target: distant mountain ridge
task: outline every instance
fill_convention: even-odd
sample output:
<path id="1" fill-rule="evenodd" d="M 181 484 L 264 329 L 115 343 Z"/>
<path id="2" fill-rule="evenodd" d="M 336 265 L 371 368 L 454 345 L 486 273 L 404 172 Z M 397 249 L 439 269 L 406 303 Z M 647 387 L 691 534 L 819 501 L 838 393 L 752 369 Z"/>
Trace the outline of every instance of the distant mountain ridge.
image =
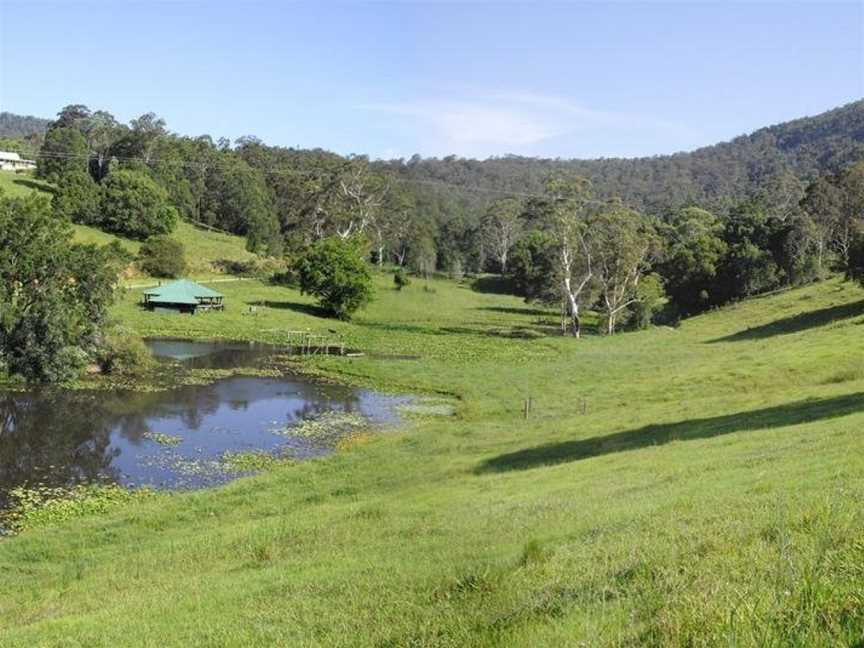
<path id="1" fill-rule="evenodd" d="M 33 135 L 43 134 L 47 129 L 52 120 L 29 116 L 19 115 L 5 111 L 0 113 L 0 137 L 9 138 L 21 138 Z"/>
<path id="2" fill-rule="evenodd" d="M 650 211 L 658 211 L 685 204 L 698 204 L 722 211 L 731 205 L 756 195 L 775 201 L 800 188 L 800 181 L 835 172 L 864 158 L 864 103 L 863 99 L 820 114 L 766 127 L 728 141 L 687 152 L 638 158 L 556 159 L 510 156 L 477 160 L 449 156 L 441 159 L 416 156 L 409 159 L 376 162 L 376 166 L 388 169 L 403 179 L 418 181 L 417 191 L 433 195 L 443 212 L 463 212 L 477 210 L 497 192 L 541 193 L 544 179 L 550 171 L 561 169 L 571 170 L 590 179 L 599 198 L 618 196 L 635 207 Z M 52 120 L 1 112 L 0 117 L 0 137 L 18 138 L 44 133 Z M 451 204 L 458 199 L 447 195 L 448 185 L 464 186 L 480 192 L 459 196 L 459 208 Z M 320 154 L 321 150 L 304 153 Z"/>
<path id="3" fill-rule="evenodd" d="M 836 172 L 864 158 L 864 99 L 827 112 L 767 127 L 729 141 L 687 152 L 640 158 L 611 158 L 580 160 L 547 159 L 511 156 L 481 160 L 468 160 L 455 157 L 423 159 L 416 156 L 408 160 L 383 163 L 407 179 L 442 182 L 504 191 L 541 192 L 543 179 L 551 170 L 568 169 L 590 179 L 599 198 L 617 196 L 635 207 L 653 211 L 684 204 L 699 204 L 720 210 L 757 194 L 773 200 L 797 181 Z"/>

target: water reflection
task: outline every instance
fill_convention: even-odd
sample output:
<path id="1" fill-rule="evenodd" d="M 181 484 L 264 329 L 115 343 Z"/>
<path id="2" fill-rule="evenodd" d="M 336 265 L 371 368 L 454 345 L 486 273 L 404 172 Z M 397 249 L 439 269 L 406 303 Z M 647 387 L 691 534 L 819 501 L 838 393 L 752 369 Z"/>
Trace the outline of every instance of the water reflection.
<path id="1" fill-rule="evenodd" d="M 0 507 L 9 489 L 22 484 L 62 485 L 103 480 L 130 485 L 151 485 L 157 487 L 198 487 L 226 480 L 232 476 L 204 469 L 228 451 L 261 450 L 269 452 L 290 451 L 290 455 L 301 458 L 319 455 L 329 450 L 306 438 L 292 437 L 289 429 L 304 420 L 328 412 L 356 413 L 376 423 L 396 422 L 395 406 L 405 400 L 347 387 L 314 384 L 298 377 L 280 378 L 232 377 L 207 385 L 189 385 L 162 392 L 34 390 L 23 393 L 0 393 Z M 153 439 L 160 434 L 177 438 L 177 444 L 169 448 Z M 199 354 L 185 359 L 199 361 L 213 354 Z M 227 350 L 216 345 L 216 356 Z"/>

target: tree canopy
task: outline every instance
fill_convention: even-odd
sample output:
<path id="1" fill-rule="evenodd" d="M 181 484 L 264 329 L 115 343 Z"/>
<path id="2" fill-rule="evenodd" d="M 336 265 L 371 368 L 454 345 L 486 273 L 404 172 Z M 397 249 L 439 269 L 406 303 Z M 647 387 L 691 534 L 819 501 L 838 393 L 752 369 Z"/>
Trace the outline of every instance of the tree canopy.
<path id="1" fill-rule="evenodd" d="M 372 279 L 367 259 L 367 247 L 364 241 L 358 237 L 348 238 L 332 236 L 314 243 L 300 260 L 298 264 L 301 290 L 317 297 L 320 304 L 329 314 L 340 319 L 350 319 L 353 313 L 367 304 L 372 298 Z"/>
<path id="2" fill-rule="evenodd" d="M 55 217 L 46 198 L 34 195 L 24 198 L 11 198 L 0 195 L 0 359 L 9 371 L 33 382 L 59 382 L 75 377 L 96 345 L 111 302 L 118 269 L 114 263 L 111 249 L 72 244 L 68 223 Z"/>

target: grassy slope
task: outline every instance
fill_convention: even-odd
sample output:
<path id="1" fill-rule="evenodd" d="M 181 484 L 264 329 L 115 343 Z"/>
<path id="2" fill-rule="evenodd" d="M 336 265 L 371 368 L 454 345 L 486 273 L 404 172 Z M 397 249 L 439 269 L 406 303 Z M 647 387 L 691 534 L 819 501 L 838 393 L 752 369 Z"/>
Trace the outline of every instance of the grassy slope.
<path id="1" fill-rule="evenodd" d="M 204 230 L 182 221 L 171 235 L 185 245 L 189 275 L 198 278 L 219 277 L 220 273 L 214 269 L 212 262 L 220 260 L 242 261 L 250 259 L 254 256 L 245 250 L 245 242 L 243 238 Z M 35 190 L 48 194 L 52 192 L 52 185 L 35 179 L 27 175 L 4 172 L 0 172 L 0 189 L 10 195 L 16 196 L 25 195 Z M 113 235 L 92 227 L 75 224 L 73 228 L 76 241 L 83 243 L 102 245 L 117 241 L 131 253 L 137 254 L 141 242 Z M 132 278 L 133 283 L 147 282 L 148 277 L 141 275 Z"/>
<path id="2" fill-rule="evenodd" d="M 4 645 L 538 645 L 692 644 L 787 645 L 855 644 L 864 635 L 864 454 L 864 367 L 859 356 L 864 290 L 834 281 L 749 302 L 687 321 L 677 330 L 663 328 L 608 338 L 519 340 L 500 336 L 514 326 L 535 326 L 539 316 L 510 296 L 477 293 L 446 281 L 433 282 L 434 293 L 416 284 L 400 294 L 388 289 L 382 276 L 378 301 L 351 325 L 318 320 L 296 292 L 249 283 L 226 285 L 229 311 L 193 317 L 146 315 L 134 309 L 134 292 L 116 313 L 141 331 L 279 340 L 281 330 L 333 328 L 364 349 L 422 355 L 421 361 L 330 358 L 312 360 L 321 369 L 392 388 L 449 392 L 461 398 L 456 418 L 419 420 L 406 430 L 336 456 L 244 480 L 215 491 L 161 497 L 129 509 L 32 532 L 0 544 L 0 627 L 5 628 Z M 274 303 L 258 317 L 240 316 L 244 303 L 264 299 Z M 534 397 L 532 418 L 522 419 L 522 398 Z"/>

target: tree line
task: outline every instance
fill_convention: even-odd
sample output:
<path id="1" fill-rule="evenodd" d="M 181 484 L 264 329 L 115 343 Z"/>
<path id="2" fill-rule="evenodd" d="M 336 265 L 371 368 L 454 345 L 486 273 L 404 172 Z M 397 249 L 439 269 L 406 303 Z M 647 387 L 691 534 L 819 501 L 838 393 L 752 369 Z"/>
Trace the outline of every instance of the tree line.
<path id="1" fill-rule="evenodd" d="M 740 202 L 722 216 L 694 205 L 669 210 L 660 214 L 642 214 L 617 199 L 593 200 L 590 181 L 572 174 L 554 174 L 545 183 L 546 196 L 516 202 L 511 199 L 498 200 L 489 208 L 481 231 L 495 248 L 497 264 L 527 300 L 560 305 L 571 332 L 580 335 L 580 311 L 588 306 L 602 314 L 604 332 L 613 333 L 622 321 L 642 326 L 653 320 L 669 322 L 748 296 L 818 280 L 835 271 L 853 279 L 864 275 L 864 163 L 858 163 L 835 175 L 816 178 L 785 203 L 777 204 L 756 197 Z"/>
<path id="2" fill-rule="evenodd" d="M 633 292 L 647 269 L 657 275 L 670 303 L 666 317 L 682 317 L 742 297 L 811 280 L 836 267 L 849 274 L 860 214 L 856 196 L 861 169 L 849 163 L 864 158 L 864 149 L 852 133 L 864 120 L 864 103 L 859 102 L 819 116 L 765 129 L 730 143 L 684 155 L 652 159 L 650 164 L 695 165 L 689 176 L 708 188 L 692 191 L 658 171 L 653 185 L 639 172 L 621 173 L 648 160 L 621 161 L 618 184 L 597 175 L 607 162 L 551 161 L 509 158 L 481 162 L 454 158 L 384 162 L 326 152 L 270 146 L 251 136 L 234 141 L 179 136 L 168 131 L 165 122 L 149 112 L 124 126 L 108 113 L 78 105 L 65 106 L 47 129 L 38 162 L 38 175 L 56 184 L 55 209 L 72 220 L 137 238 L 169 233 L 179 219 L 207 224 L 247 238 L 247 248 L 262 255 L 295 258 L 320 239 L 362 237 L 370 247 L 370 259 L 379 265 L 392 264 L 425 274 L 440 270 L 456 276 L 490 270 L 507 274 L 527 298 L 548 300 L 554 289 L 533 285 L 532 273 L 545 266 L 553 238 L 564 265 L 559 273 L 604 245 L 625 255 L 636 245 L 638 271 L 624 286 L 606 275 L 605 255 L 591 265 L 591 281 L 572 279 L 574 294 L 561 283 L 560 301 L 574 317 L 580 300 L 592 306 L 599 290 L 608 329 L 613 331 L 623 314 L 634 310 Z M 573 214 L 574 230 L 566 233 L 563 212 Z M 811 176 L 809 183 L 792 169 L 806 169 Z M 834 173 L 821 173 L 817 158 Z M 712 166 L 706 159 L 726 160 Z"/>

